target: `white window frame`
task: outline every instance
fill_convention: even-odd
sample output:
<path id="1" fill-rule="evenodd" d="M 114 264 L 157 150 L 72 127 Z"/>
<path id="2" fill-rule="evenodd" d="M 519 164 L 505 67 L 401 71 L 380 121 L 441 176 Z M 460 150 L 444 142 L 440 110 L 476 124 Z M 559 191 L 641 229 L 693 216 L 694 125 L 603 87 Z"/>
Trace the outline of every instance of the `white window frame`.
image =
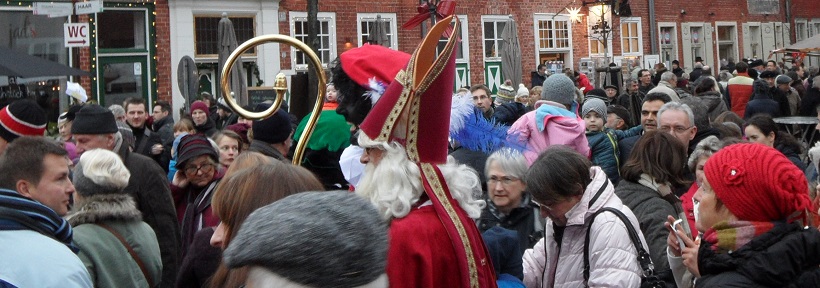
<path id="1" fill-rule="evenodd" d="M 608 5 L 594 5 L 589 7 L 589 14 L 587 17 L 587 28 L 589 57 L 603 57 L 607 54 L 609 58 L 614 56 L 613 49 L 613 45 L 614 31 L 621 28 L 613 27 L 612 14 L 612 8 Z M 593 53 L 593 46 L 597 46 L 597 51 L 603 51 L 603 44 L 600 39 L 593 36 L 592 27 L 597 24 L 601 16 L 609 24 L 611 30 L 608 38 L 607 39 L 607 45 L 605 53 Z M 592 11 L 594 9 L 599 9 L 598 7 L 602 7 L 600 9 L 607 9 L 597 13 Z"/>
<path id="2" fill-rule="evenodd" d="M 670 46 L 672 51 L 671 60 L 664 62 L 667 67 L 671 67 L 671 61 L 676 60 L 680 60 L 680 54 L 679 48 L 681 44 L 679 40 L 679 28 L 676 22 L 658 22 L 658 41 L 660 48 L 661 53 L 663 52 L 663 42 L 664 36 L 662 32 L 664 28 L 671 28 L 672 32 L 670 36 Z M 661 60 L 663 60 L 663 55 L 661 54 Z"/>
<path id="3" fill-rule="evenodd" d="M 813 33 L 809 32 L 810 36 L 809 37 L 820 34 L 820 18 L 815 18 L 808 22 L 809 28 Z"/>
<path id="4" fill-rule="evenodd" d="M 639 17 L 621 17 L 619 28 L 620 26 L 621 50 L 623 56 L 639 56 L 643 55 L 642 25 L 641 18 Z M 623 24 L 630 24 L 635 22 L 637 29 L 636 33 L 637 33 L 636 37 L 629 37 L 625 38 L 625 34 L 623 30 Z M 624 52 L 626 45 L 623 44 L 627 41 L 637 38 L 638 47 L 637 51 Z"/>
<path id="5" fill-rule="evenodd" d="M 535 63 L 540 64 L 540 53 L 561 53 L 566 54 L 567 61 L 564 62 L 564 67 L 575 67 L 574 64 L 573 32 L 572 22 L 568 14 L 553 14 L 535 13 L 533 16 L 533 32 L 535 44 L 534 47 L 534 56 Z M 567 47 L 554 48 L 556 46 L 553 42 L 553 48 L 547 48 L 540 47 L 539 21 L 551 21 L 553 29 L 555 29 L 555 22 L 565 22 L 567 29 Z M 549 41 L 555 41 L 553 39 Z"/>
<path id="6" fill-rule="evenodd" d="M 357 37 L 358 47 L 361 47 L 364 43 L 360 40 L 363 39 L 364 33 L 362 33 L 362 21 L 370 21 L 375 22 L 377 16 L 381 16 L 382 21 L 389 21 L 390 31 L 391 32 L 387 34 L 390 36 L 390 44 L 389 49 L 398 50 L 397 19 L 396 13 L 357 13 Z"/>
<path id="7" fill-rule="evenodd" d="M 738 36 L 740 29 L 737 22 L 726 22 L 716 21 L 714 27 L 715 35 L 714 39 L 716 47 L 715 51 L 718 56 L 717 63 L 723 59 L 727 59 L 727 55 L 722 55 L 720 52 L 720 45 L 726 43 L 731 43 L 734 48 L 734 55 L 732 55 L 735 61 L 739 61 L 739 53 Z M 720 27 L 724 27 L 729 26 L 734 27 L 734 37 L 729 40 L 720 40 Z"/>
<path id="8" fill-rule="evenodd" d="M 323 68 L 327 69 L 327 65 L 337 57 L 336 23 L 336 16 L 335 12 L 319 12 L 316 17 L 320 22 L 324 21 L 328 21 L 328 47 L 319 47 L 319 55 Z M 295 32 L 295 23 L 298 21 L 307 21 L 307 12 L 293 11 L 289 12 L 290 36 L 296 38 Z M 292 69 L 300 71 L 307 70 L 307 63 L 301 64 L 297 63 L 297 52 L 302 52 L 291 45 L 290 51 L 291 55 L 291 61 Z M 324 49 L 329 51 L 329 55 L 328 59 L 321 59 L 321 53 Z M 322 37 L 321 33 L 318 37 Z"/>
<path id="9" fill-rule="evenodd" d="M 493 29 L 495 29 L 495 36 L 494 40 L 496 45 L 496 57 L 487 57 L 486 48 L 487 50 L 486 43 L 487 39 L 485 37 L 486 33 L 485 28 L 485 23 L 490 22 L 496 23 L 501 22 L 505 22 L 509 19 L 510 15 L 481 15 L 481 22 L 482 32 L 481 36 L 482 50 L 482 54 L 485 62 L 490 61 L 501 61 L 501 56 L 500 47 L 503 42 L 501 39 L 501 35 L 502 31 L 498 30 L 498 25 L 496 24 L 493 25 Z"/>
<path id="10" fill-rule="evenodd" d="M 806 39 L 812 35 L 810 31 L 810 27 L 808 23 L 808 19 L 805 19 L 797 18 L 794 20 L 795 24 L 795 25 L 793 29 L 795 34 L 795 40 L 798 42 L 803 40 Z"/>

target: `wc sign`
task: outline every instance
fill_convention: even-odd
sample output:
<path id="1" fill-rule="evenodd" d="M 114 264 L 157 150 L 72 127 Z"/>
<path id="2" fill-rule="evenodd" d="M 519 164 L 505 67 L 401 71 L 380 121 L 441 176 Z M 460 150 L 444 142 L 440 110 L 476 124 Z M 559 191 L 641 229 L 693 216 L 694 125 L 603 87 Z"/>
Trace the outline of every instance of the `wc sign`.
<path id="1" fill-rule="evenodd" d="M 90 32 L 88 23 L 64 23 L 64 43 L 65 47 L 88 47 L 90 44 L 89 38 Z"/>

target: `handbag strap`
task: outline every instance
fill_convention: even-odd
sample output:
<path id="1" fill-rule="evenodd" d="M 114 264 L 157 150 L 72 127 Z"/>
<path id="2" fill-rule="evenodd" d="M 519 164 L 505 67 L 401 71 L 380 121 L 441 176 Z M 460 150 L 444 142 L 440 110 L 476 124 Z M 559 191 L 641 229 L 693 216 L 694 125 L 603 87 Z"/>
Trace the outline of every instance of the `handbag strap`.
<path id="1" fill-rule="evenodd" d="M 109 226 L 105 224 L 101 223 L 94 223 L 97 225 L 107 230 L 116 237 L 127 250 L 128 252 L 135 261 L 139 267 L 142 273 L 149 285 L 149 287 L 154 287 L 153 281 L 148 272 L 145 266 L 131 246 L 127 242 L 121 235 Z"/>
<path id="2" fill-rule="evenodd" d="M 590 230 L 596 216 L 604 212 L 610 212 L 616 215 L 625 225 L 631 241 L 635 247 L 638 254 L 637 258 L 643 272 L 642 278 L 648 277 L 654 275 L 654 266 L 651 260 L 649 253 L 645 250 L 641 244 L 639 236 L 627 216 L 617 209 L 610 207 L 605 207 L 594 213 L 588 221 L 585 241 L 584 246 L 584 267 L 583 274 L 585 283 L 588 281 L 590 272 L 589 256 Z"/>

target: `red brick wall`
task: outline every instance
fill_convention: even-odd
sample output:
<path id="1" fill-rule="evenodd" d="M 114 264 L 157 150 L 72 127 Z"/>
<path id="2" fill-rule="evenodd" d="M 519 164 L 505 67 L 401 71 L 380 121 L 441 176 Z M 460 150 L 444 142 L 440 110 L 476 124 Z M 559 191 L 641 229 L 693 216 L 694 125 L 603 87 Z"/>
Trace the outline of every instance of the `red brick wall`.
<path id="1" fill-rule="evenodd" d="M 157 72 L 157 96 L 158 100 L 172 101 L 173 87 L 171 81 L 172 77 L 171 72 L 171 66 L 176 63 L 171 63 L 170 38 L 170 21 L 168 0 L 155 0 L 156 24 L 156 40 L 157 50 L 156 54 Z"/>
<path id="2" fill-rule="evenodd" d="M 469 31 L 471 78 L 472 83 L 484 83 L 482 28 L 481 15 L 513 15 L 518 24 L 519 36 L 522 51 L 523 83 L 529 83 L 529 72 L 535 69 L 533 18 L 534 13 L 556 13 L 567 14 L 566 10 L 561 10 L 571 1 L 514 0 L 468 1 L 457 1 L 456 14 L 468 14 Z M 742 57 L 742 22 L 792 22 L 785 18 L 785 0 L 781 0 L 780 14 L 749 16 L 746 1 L 704 0 L 679 1 L 674 0 L 655 0 L 655 22 L 678 22 L 677 44 L 681 43 L 680 22 L 709 22 L 714 28 L 714 21 L 737 22 L 739 52 Z M 404 30 L 399 27 L 416 14 L 417 1 L 400 0 L 373 1 L 323 0 L 319 2 L 319 12 L 336 12 L 337 50 L 339 54 L 345 52 L 345 39 L 350 39 L 353 47 L 357 47 L 356 30 L 356 13 L 381 12 L 397 14 L 398 38 L 399 49 L 408 53 L 413 51 L 421 38 L 420 29 Z M 587 57 L 589 51 L 586 27 L 587 17 L 583 17 L 581 23 L 572 23 L 573 59 L 572 67 L 576 67 L 580 58 Z M 642 17 L 643 54 L 651 54 L 650 23 L 648 1 L 630 1 L 630 6 L 634 17 Z M 820 7 L 815 0 L 791 0 L 792 8 L 792 18 L 820 18 Z M 621 55 L 619 19 L 616 15 L 613 19 L 612 48 L 614 55 Z M 280 11 L 306 11 L 306 0 L 281 1 Z M 289 34 L 289 22 L 280 22 L 280 34 Z M 291 69 L 290 57 L 282 60 L 282 69 Z M 683 59 L 682 48 L 679 44 L 678 59 Z M 581 1 L 576 1 L 570 7 L 581 7 Z M 588 15 L 588 8 L 582 8 L 582 14 Z M 680 13 L 682 9 L 686 11 L 685 16 Z M 282 49 L 289 52 L 288 48 L 283 45 Z"/>

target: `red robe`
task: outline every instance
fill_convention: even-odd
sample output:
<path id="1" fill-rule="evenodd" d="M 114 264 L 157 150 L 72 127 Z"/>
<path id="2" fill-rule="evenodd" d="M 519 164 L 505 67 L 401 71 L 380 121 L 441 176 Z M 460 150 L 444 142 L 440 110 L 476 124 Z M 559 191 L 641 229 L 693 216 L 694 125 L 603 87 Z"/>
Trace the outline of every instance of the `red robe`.
<path id="1" fill-rule="evenodd" d="M 432 205 L 420 207 L 414 207 L 407 216 L 392 220 L 389 230 L 389 246 L 387 264 L 387 274 L 391 288 L 412 287 L 460 287 L 464 280 L 461 275 L 455 250 L 453 244 Z M 486 263 L 476 263 L 480 269 L 486 269 L 493 270 L 489 256 L 484 255 Z M 494 272 L 489 275 L 493 279 L 485 279 L 481 282 L 495 285 Z"/>

